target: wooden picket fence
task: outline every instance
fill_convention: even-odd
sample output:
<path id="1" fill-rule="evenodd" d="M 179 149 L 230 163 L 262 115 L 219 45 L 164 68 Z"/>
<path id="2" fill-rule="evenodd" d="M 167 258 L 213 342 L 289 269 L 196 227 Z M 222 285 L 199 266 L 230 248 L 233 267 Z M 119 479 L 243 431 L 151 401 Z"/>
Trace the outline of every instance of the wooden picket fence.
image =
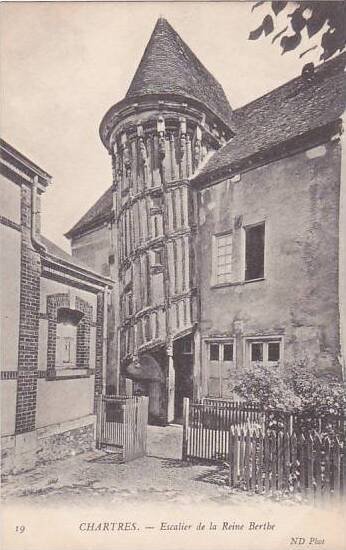
<path id="1" fill-rule="evenodd" d="M 182 455 L 184 460 L 191 460 L 195 459 L 213 461 L 228 460 L 229 452 L 229 444 L 230 430 L 231 426 L 237 426 L 253 428 L 264 427 L 264 416 L 263 412 L 257 404 L 233 402 L 224 400 L 204 399 L 201 402 L 191 403 L 188 398 L 184 398 L 183 421 L 183 450 Z"/>
<path id="2" fill-rule="evenodd" d="M 210 417 L 211 424 L 214 416 L 215 424 L 215 428 L 234 425 L 258 423 L 262 424 L 264 420 L 264 412 L 260 405 L 256 403 L 236 401 L 232 401 L 224 399 L 203 397 L 200 403 L 192 403 L 191 406 L 198 405 L 204 409 L 205 423 L 207 417 Z"/>
<path id="3" fill-rule="evenodd" d="M 101 395 L 98 400 L 97 409 L 96 440 L 96 444 L 97 448 L 101 448 L 110 447 L 117 448 L 121 451 L 124 462 L 146 455 L 148 412 L 148 397 L 116 396 Z"/>
<path id="4" fill-rule="evenodd" d="M 261 493 L 267 493 L 276 491 L 299 492 L 307 497 L 328 499 L 342 494 L 344 485 L 343 467 L 344 461 L 344 445 L 337 437 L 331 438 L 327 436 L 323 437 L 317 434 L 290 434 L 286 431 L 282 432 L 268 431 L 264 434 L 261 430 L 246 430 L 232 427 L 230 431 L 229 454 L 229 483 L 231 487 L 239 487 Z"/>
<path id="5" fill-rule="evenodd" d="M 292 412 L 280 410 L 262 408 L 258 403 L 254 403 L 241 401 L 231 401 L 226 399 L 214 398 L 203 398 L 200 403 L 206 406 L 210 406 L 215 407 L 215 415 L 224 409 L 228 411 L 225 416 L 229 423 L 229 426 L 238 426 L 244 424 L 254 424 L 261 425 L 266 428 L 273 429 L 288 431 L 292 434 L 295 430 L 296 434 L 302 431 L 306 431 L 307 427 L 318 432 L 325 432 L 332 426 L 334 433 L 338 434 L 342 436 L 345 430 L 345 413 L 342 411 L 325 414 L 321 417 L 308 411 L 302 412 Z"/>
<path id="6" fill-rule="evenodd" d="M 297 437 L 302 433 L 306 434 L 306 427 L 307 423 L 314 430 L 319 432 L 327 427 L 328 423 L 332 424 L 335 433 L 343 436 L 344 415 L 334 415 L 329 418 L 308 417 L 294 413 L 285 412 L 280 410 L 263 410 L 258 403 L 236 402 L 214 398 L 204 398 L 199 402 L 190 402 L 189 398 L 184 398 L 183 421 L 183 446 L 182 455 L 184 460 L 227 461 L 229 456 L 230 440 L 230 428 L 235 427 L 253 430 L 261 429 L 263 433 L 270 429 L 286 432 L 291 435 L 295 432 Z"/>

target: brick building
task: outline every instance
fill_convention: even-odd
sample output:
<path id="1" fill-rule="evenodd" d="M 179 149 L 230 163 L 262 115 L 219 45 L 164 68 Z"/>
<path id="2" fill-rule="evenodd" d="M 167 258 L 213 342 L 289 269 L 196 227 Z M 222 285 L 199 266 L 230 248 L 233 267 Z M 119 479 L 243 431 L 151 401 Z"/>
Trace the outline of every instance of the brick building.
<path id="1" fill-rule="evenodd" d="M 39 461 L 59 457 L 91 448 L 94 440 L 95 410 L 95 397 L 102 392 L 104 382 L 106 333 L 104 313 L 110 279 L 100 275 L 41 235 L 40 226 L 40 208 L 41 196 L 51 182 L 51 176 L 7 143 L 1 139 L 0 150 L 1 201 L 0 206 L 1 268 L 1 429 L 2 469 L 4 473 L 15 468 L 30 467 Z"/>
<path id="2" fill-rule="evenodd" d="M 125 98 L 111 107 L 101 122 L 100 136 L 112 160 L 113 184 L 67 234 L 71 241 L 73 255 L 116 279 L 108 321 L 108 334 L 111 345 L 107 373 L 109 390 L 148 393 L 151 421 L 165 423 L 180 417 L 183 396 L 230 396 L 228 382 L 234 371 L 253 361 L 275 365 L 279 362 L 307 357 L 320 371 L 336 372 L 341 376 L 345 358 L 345 278 L 340 277 L 345 267 L 345 183 L 341 165 L 343 147 L 341 138 L 345 93 L 345 54 L 316 68 L 308 66 L 299 77 L 251 103 L 233 111 L 220 85 L 166 21 L 161 18 L 157 23 Z"/>

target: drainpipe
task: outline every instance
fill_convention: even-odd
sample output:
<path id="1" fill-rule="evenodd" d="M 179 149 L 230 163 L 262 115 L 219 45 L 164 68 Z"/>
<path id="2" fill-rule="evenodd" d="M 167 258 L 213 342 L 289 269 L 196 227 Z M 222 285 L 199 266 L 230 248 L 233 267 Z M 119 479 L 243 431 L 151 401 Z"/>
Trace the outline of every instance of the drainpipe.
<path id="1" fill-rule="evenodd" d="M 108 350 L 107 348 L 108 336 L 107 332 L 108 328 L 108 311 L 109 293 L 109 289 L 107 285 L 104 290 L 104 303 L 103 334 L 103 384 L 102 382 L 103 390 L 102 392 L 104 396 L 106 393 L 107 371 L 107 366 L 108 360 L 107 362 Z"/>
<path id="2" fill-rule="evenodd" d="M 37 198 L 38 190 L 37 192 L 38 186 L 38 176 L 36 175 L 33 180 L 31 191 L 31 241 L 33 245 L 38 251 L 42 252 L 46 252 L 46 247 L 40 242 L 39 237 L 37 230 L 36 224 L 37 220 L 37 216 L 40 212 L 38 209 L 38 203 Z"/>
<path id="3" fill-rule="evenodd" d="M 120 356 L 120 328 L 118 325 L 117 330 L 117 334 L 116 341 L 117 339 L 116 358 L 117 365 L 116 374 L 116 395 L 120 395 Z"/>

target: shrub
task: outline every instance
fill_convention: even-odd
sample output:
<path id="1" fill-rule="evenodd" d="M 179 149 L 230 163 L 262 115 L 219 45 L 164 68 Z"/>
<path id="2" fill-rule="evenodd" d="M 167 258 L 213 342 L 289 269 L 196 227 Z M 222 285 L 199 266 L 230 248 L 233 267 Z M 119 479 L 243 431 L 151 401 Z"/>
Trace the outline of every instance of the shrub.
<path id="1" fill-rule="evenodd" d="M 281 429 L 285 423 L 285 413 L 296 413 L 296 429 L 313 429 L 329 434 L 342 433 L 342 427 L 335 417 L 340 417 L 344 407 L 344 388 L 341 382 L 333 375 L 318 376 L 309 362 L 306 359 L 295 363 L 288 363 L 276 367 L 259 364 L 254 364 L 242 370 L 236 377 L 232 385 L 232 390 L 245 400 L 260 404 L 265 410 L 269 411 L 268 417 L 269 421 L 268 427 Z"/>
<path id="2" fill-rule="evenodd" d="M 286 411 L 293 411 L 300 406 L 300 399 L 287 383 L 280 367 L 275 368 L 260 364 L 253 364 L 239 373 L 233 382 L 232 390 L 237 394 L 246 400 L 254 403 L 258 403 L 265 408 L 276 409 Z"/>
<path id="3" fill-rule="evenodd" d="M 284 370 L 285 384 L 290 386 L 295 394 L 299 396 L 301 400 L 300 410 L 307 412 L 314 412 L 317 416 L 337 415 L 342 412 L 344 405 L 344 386 L 335 376 L 331 375 L 318 376 L 309 364 L 307 360 L 303 360 L 297 363 L 288 364 Z"/>

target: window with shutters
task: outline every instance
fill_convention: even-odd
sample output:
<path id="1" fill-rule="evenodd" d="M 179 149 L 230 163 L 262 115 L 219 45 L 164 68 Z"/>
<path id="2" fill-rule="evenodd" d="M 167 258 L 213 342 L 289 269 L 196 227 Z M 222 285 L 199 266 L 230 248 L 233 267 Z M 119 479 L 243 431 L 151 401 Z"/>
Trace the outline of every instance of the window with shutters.
<path id="1" fill-rule="evenodd" d="M 226 233 L 228 234 L 216 235 L 213 238 L 213 255 L 212 278 L 212 283 L 214 285 L 232 282 L 232 233 Z"/>

